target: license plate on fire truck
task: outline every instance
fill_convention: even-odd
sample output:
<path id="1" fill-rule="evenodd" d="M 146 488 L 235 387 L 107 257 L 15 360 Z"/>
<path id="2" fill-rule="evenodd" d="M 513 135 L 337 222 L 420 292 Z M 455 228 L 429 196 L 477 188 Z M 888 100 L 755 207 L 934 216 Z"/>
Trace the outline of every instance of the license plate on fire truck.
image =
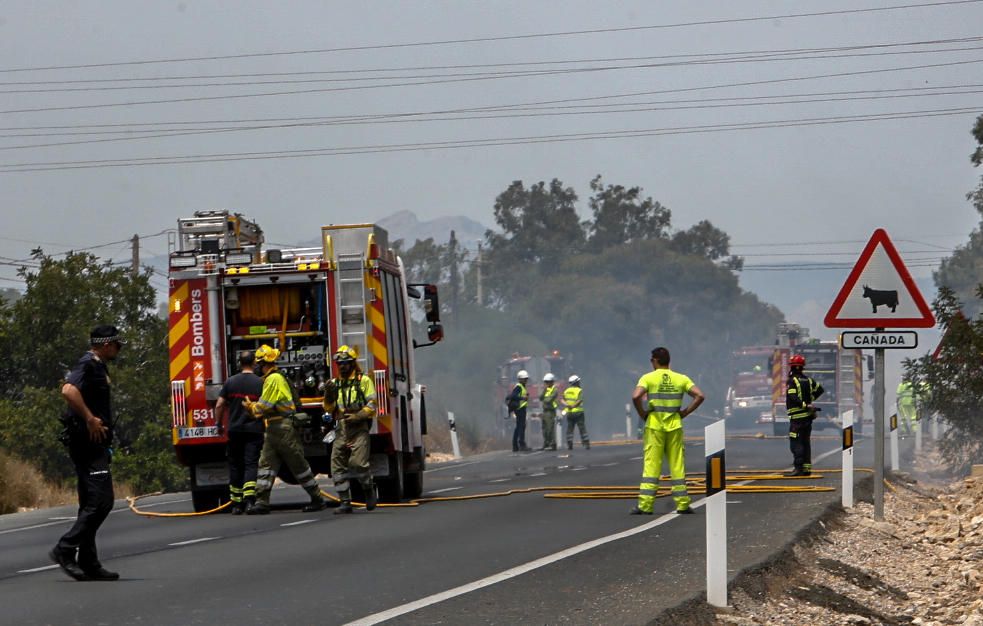
<path id="1" fill-rule="evenodd" d="M 217 426 L 209 426 L 205 427 L 178 428 L 178 438 L 181 439 L 206 438 L 219 436 L 218 430 Z"/>

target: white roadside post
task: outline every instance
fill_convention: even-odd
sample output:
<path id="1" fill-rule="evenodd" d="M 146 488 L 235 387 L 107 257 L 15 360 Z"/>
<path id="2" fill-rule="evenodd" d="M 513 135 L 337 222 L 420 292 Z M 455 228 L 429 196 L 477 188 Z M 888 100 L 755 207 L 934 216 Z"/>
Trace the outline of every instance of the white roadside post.
<path id="1" fill-rule="evenodd" d="M 898 416 L 896 412 L 890 416 L 890 444 L 891 448 L 890 452 L 891 458 L 891 471 L 897 471 L 900 469 L 899 462 L 899 445 L 897 428 L 898 420 Z"/>
<path id="2" fill-rule="evenodd" d="M 933 441 L 938 441 L 939 437 L 939 419 L 938 415 L 934 414 L 929 417 L 931 421 L 931 429 L 932 437 Z"/>
<path id="3" fill-rule="evenodd" d="M 455 459 L 461 459 L 457 430 L 453 412 L 448 412 L 449 427 L 453 451 L 453 455 Z"/>
<path id="4" fill-rule="evenodd" d="M 842 469 L 841 473 L 842 481 L 842 506 L 845 508 L 853 508 L 854 504 L 854 450 L 853 446 L 854 440 L 854 410 L 849 410 L 844 413 L 842 417 Z"/>
<path id="5" fill-rule="evenodd" d="M 632 432 L 632 428 L 631 411 L 632 405 L 627 402 L 625 406 L 626 424 L 626 440 L 631 440 L 634 438 Z"/>
<path id="6" fill-rule="evenodd" d="M 919 418 L 920 419 L 914 420 L 913 428 L 915 436 L 915 452 L 919 454 L 922 452 L 923 439 L 922 438 L 922 423 L 923 419 Z"/>
<path id="7" fill-rule="evenodd" d="M 705 427 L 706 484 L 706 507 L 707 601 L 712 606 L 727 607 L 727 537 L 725 463 L 725 423 L 723 419 Z"/>
<path id="8" fill-rule="evenodd" d="M 563 423 L 566 417 L 566 412 L 564 408 L 558 415 L 556 421 L 556 439 L 558 450 L 564 449 L 565 445 L 563 438 Z"/>

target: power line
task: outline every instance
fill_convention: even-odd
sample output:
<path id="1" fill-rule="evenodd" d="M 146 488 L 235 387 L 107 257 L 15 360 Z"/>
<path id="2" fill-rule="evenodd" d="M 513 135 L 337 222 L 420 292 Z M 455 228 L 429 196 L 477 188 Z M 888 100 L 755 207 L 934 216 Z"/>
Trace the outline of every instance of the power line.
<path id="1" fill-rule="evenodd" d="M 102 135 L 161 132 L 167 128 L 155 128 L 139 129 L 134 127 L 147 126 L 163 127 L 172 126 L 185 126 L 172 132 L 203 130 L 225 130 L 226 127 L 195 128 L 194 125 L 218 124 L 242 124 L 284 122 L 337 122 L 385 120 L 394 118 L 479 112 L 514 111 L 538 111 L 597 108 L 622 106 L 702 103 L 771 100 L 781 98 L 800 98 L 887 94 L 903 92 L 924 92 L 951 89 L 970 89 L 983 87 L 983 83 L 966 83 L 933 86 L 809 92 L 748 96 L 735 96 L 647 101 L 640 102 L 552 105 L 533 103 L 526 104 L 518 103 L 426 111 L 326 116 L 303 116 L 260 118 L 209 119 L 175 121 L 131 122 L 87 124 L 0 127 L 0 132 L 10 132 L 15 134 L 0 135 L 5 138 L 44 136 Z M 15 131 L 88 129 L 126 128 L 130 130 L 102 130 L 85 132 L 19 133 Z M 638 94 L 618 94 L 601 98 L 633 97 Z M 944 94 L 971 93 L 952 91 Z M 579 100 L 595 100 L 596 96 Z"/>
<path id="2" fill-rule="evenodd" d="M 363 81 L 402 80 L 419 80 L 437 78 L 454 78 L 467 77 L 491 79 L 536 77 L 585 72 L 643 69 L 659 69 L 697 65 L 740 64 L 782 61 L 817 60 L 963 52 L 983 49 L 980 45 L 967 47 L 868 52 L 853 52 L 845 54 L 830 54 L 825 51 L 819 54 L 798 53 L 794 56 L 775 53 L 752 56 L 736 56 L 728 58 L 691 59 L 683 61 L 626 65 L 563 68 L 550 70 L 545 69 L 486 72 L 458 72 L 435 74 L 378 76 L 347 78 L 317 78 L 207 83 L 188 83 L 112 86 L 99 86 L 16 89 L 0 90 L 0 94 L 28 94 L 160 89 L 231 87 L 286 84 L 345 83 Z M 658 59 L 663 57 L 635 57 L 630 60 Z M 981 41 L 983 37 L 969 38 L 973 41 Z M 892 44 L 903 46 L 908 46 L 916 44 Z M 51 81 L 47 84 L 54 84 L 62 81 Z M 425 81 L 413 84 L 430 84 Z M 842 49 L 856 49 L 856 47 L 845 47 Z M 117 79 L 127 81 L 140 79 Z M 97 80 L 87 82 L 107 82 Z"/>
<path id="3" fill-rule="evenodd" d="M 664 111 L 690 110 L 839 102 L 968 95 L 981 94 L 983 89 L 958 91 L 939 91 L 931 93 L 898 94 L 788 100 L 762 100 L 771 96 L 752 97 L 753 102 L 732 102 L 724 104 L 682 104 L 678 106 L 641 106 L 648 103 L 634 103 L 594 105 L 583 105 L 574 108 L 622 106 L 634 108 L 552 111 L 545 109 L 502 109 L 508 113 L 435 117 L 418 117 L 387 119 L 382 118 L 343 120 L 334 120 L 253 126 L 171 129 L 128 131 L 127 136 L 4 146 L 0 146 L 1 151 L 88 144 L 125 142 L 152 139 L 262 130 L 374 124 L 417 123 L 427 122 L 531 118 L 582 115 L 602 115 Z M 674 104 L 686 102 L 698 103 L 702 100 L 665 101 L 650 104 Z M 37 135 L 0 135 L 0 138 L 28 137 Z M 734 100 L 739 98 L 711 99 L 702 102 Z M 51 133 L 43 136 L 58 136 L 64 133 Z M 81 134 L 106 134 L 98 132 Z M 515 111 L 531 111 L 522 114 Z M 562 109 L 575 107 L 557 107 Z"/>
<path id="4" fill-rule="evenodd" d="M 448 141 L 424 143 L 393 144 L 277 151 L 179 155 L 122 159 L 103 159 L 83 161 L 33 162 L 0 164 L 0 172 L 4 173 L 153 165 L 276 159 L 418 151 L 551 143 L 605 139 L 618 139 L 682 134 L 696 134 L 742 130 L 791 127 L 949 116 L 978 112 L 978 107 L 912 111 L 907 111 L 819 118 L 806 118 L 692 126 L 515 137 Z"/>
<path id="5" fill-rule="evenodd" d="M 620 62 L 630 61 L 727 57 L 737 57 L 749 55 L 771 56 L 812 53 L 820 53 L 857 50 L 977 42 L 983 37 L 967 37 L 868 44 L 859 44 L 814 48 L 800 48 L 693 53 L 624 57 L 581 58 L 577 59 L 484 63 L 428 65 L 349 69 L 318 70 L 283 72 L 264 72 L 221 74 L 204 74 L 87 79 L 54 79 L 35 81 L 10 81 L 0 82 L 0 86 L 17 86 L 135 82 L 149 82 L 167 80 L 188 80 L 326 75 L 392 72 L 452 70 L 507 67 L 523 67 L 543 65 L 559 65 L 579 63 Z"/>
<path id="6" fill-rule="evenodd" d="M 663 24 L 548 32 L 523 34 L 399 43 L 366 45 L 328 48 L 205 56 L 140 60 L 53 66 L 42 66 L 0 69 L 0 73 L 75 69 L 207 61 L 314 54 L 449 45 L 542 38 L 667 29 L 687 27 L 805 18 L 893 11 L 920 8 L 928 8 L 979 3 L 983 0 L 948 0 L 940 2 L 928 2 L 877 7 L 757 16 L 738 18 L 725 18 Z"/>
<path id="7" fill-rule="evenodd" d="M 158 104 L 164 104 L 292 95 L 410 86 L 423 86 L 427 85 L 488 80 L 501 77 L 489 78 L 465 78 L 435 81 L 423 81 L 404 83 L 392 83 L 351 87 L 339 87 L 244 94 L 230 94 L 214 96 L 201 96 L 180 98 L 52 107 L 41 107 L 0 111 L 0 114 L 27 113 L 104 108 Z M 746 86 L 752 86 L 828 78 L 866 75 L 889 72 L 957 66 L 983 62 L 983 59 L 968 60 L 848 72 L 731 83 L 685 88 L 660 90 L 614 95 L 544 101 L 532 104 L 557 104 L 575 101 L 585 101 L 667 93 L 677 93 L 702 90 Z M 531 103 L 524 103 L 516 106 L 527 106 Z"/>

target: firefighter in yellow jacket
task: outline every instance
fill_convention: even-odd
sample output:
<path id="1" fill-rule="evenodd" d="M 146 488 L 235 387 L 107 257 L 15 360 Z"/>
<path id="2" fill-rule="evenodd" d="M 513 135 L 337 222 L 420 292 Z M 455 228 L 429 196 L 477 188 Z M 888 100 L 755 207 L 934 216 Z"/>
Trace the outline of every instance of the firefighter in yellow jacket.
<path id="1" fill-rule="evenodd" d="M 663 456 L 667 458 L 671 479 L 671 491 L 675 502 L 676 512 L 682 514 L 692 513 L 685 477 L 684 441 L 682 420 L 697 409 L 705 398 L 701 390 L 686 375 L 669 370 L 670 354 L 665 347 L 657 347 L 650 353 L 653 370 L 640 378 L 631 398 L 643 425 L 643 478 L 640 486 L 638 504 L 630 513 L 634 515 L 652 515 L 662 467 Z M 682 406 L 684 394 L 694 398 L 686 408 Z"/>
<path id="2" fill-rule="evenodd" d="M 256 364 L 260 367 L 263 380 L 262 394 L 256 402 L 244 401 L 244 405 L 254 417 L 263 419 L 266 425 L 264 442 L 260 456 L 256 487 L 256 503 L 245 510 L 248 515 L 270 513 L 269 501 L 273 483 L 282 464 L 286 465 L 296 480 L 309 494 L 311 501 L 303 510 L 309 512 L 322 510 L 326 505 L 312 471 L 304 455 L 295 422 L 296 406 L 290 383 L 275 365 L 281 351 L 264 344 L 255 353 Z"/>
<path id="3" fill-rule="evenodd" d="M 370 469 L 370 432 L 376 411 L 376 393 L 372 379 L 361 372 L 357 363 L 358 353 L 356 348 L 344 345 L 338 348 L 333 358 L 338 366 L 339 377 L 327 382 L 323 403 L 325 411 L 333 416 L 335 437 L 331 454 L 331 472 L 341 504 L 335 511 L 336 514 L 352 513 L 350 480 L 358 480 L 365 496 L 366 510 L 373 511 L 377 502 L 375 487 Z"/>

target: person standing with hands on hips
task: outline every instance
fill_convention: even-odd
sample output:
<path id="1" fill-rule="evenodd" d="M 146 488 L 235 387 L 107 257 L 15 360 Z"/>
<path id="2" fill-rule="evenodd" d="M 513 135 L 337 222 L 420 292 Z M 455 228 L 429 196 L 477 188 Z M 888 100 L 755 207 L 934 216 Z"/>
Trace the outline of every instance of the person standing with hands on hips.
<path id="1" fill-rule="evenodd" d="M 67 447 L 76 472 L 79 507 L 77 520 L 49 553 L 50 558 L 68 575 L 76 580 L 115 581 L 120 574 L 104 569 L 98 558 L 95 538 L 98 530 L 113 508 L 114 494 L 110 467 L 112 455 L 113 424 L 109 375 L 107 364 L 116 358 L 125 342 L 114 325 L 99 325 L 90 332 L 90 350 L 83 355 L 68 375 L 60 393 L 69 407 L 62 420 L 66 427 L 60 439 Z"/>
<path id="2" fill-rule="evenodd" d="M 670 370 L 670 353 L 665 347 L 658 347 L 652 350 L 651 359 L 653 370 L 640 378 L 632 395 L 633 404 L 643 424 L 643 474 L 637 506 L 629 512 L 633 515 L 652 515 L 654 502 L 658 490 L 663 456 L 668 460 L 672 492 L 677 514 L 692 514 L 686 482 L 683 426 L 682 421 L 703 403 L 705 396 L 688 376 Z M 688 395 L 693 399 L 687 407 L 682 406 L 684 395 Z"/>

